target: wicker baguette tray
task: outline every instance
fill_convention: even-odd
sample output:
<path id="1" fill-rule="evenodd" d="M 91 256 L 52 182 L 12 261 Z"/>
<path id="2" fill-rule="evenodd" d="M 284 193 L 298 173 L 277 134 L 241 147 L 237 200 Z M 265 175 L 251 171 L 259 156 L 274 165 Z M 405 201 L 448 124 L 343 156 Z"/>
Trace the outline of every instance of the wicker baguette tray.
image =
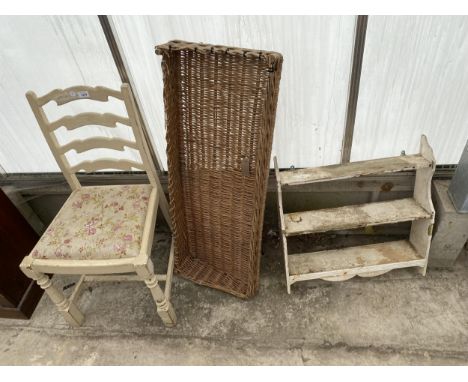
<path id="1" fill-rule="evenodd" d="M 156 53 L 162 56 L 169 183 L 170 205 L 175 237 L 175 269 L 178 274 L 197 283 L 218 289 L 247 299 L 258 291 L 262 230 L 266 189 L 282 63 L 282 57 L 280 53 L 177 41 L 172 41 L 156 47 Z"/>

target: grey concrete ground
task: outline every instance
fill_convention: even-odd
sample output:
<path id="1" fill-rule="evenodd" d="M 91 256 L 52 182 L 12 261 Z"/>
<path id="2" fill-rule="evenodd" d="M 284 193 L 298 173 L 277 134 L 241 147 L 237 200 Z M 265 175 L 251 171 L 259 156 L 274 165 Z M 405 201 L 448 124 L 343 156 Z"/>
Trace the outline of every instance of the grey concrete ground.
<path id="1" fill-rule="evenodd" d="M 86 316 L 84 326 L 70 330 L 47 297 L 43 298 L 30 321 L 0 320 L 0 364 L 29 365 L 188 365 L 264 365 L 354 365 L 358 364 L 413 365 L 468 365 L 468 256 L 463 254 L 453 270 L 430 269 L 424 278 L 411 269 L 394 271 L 379 277 L 368 279 L 355 278 L 345 282 L 310 281 L 293 285 L 291 296 L 286 293 L 281 252 L 276 237 L 272 234 L 264 240 L 260 291 L 256 297 L 247 302 L 175 277 L 172 300 L 179 318 L 176 328 L 166 329 L 157 316 L 148 289 L 141 283 L 110 283 L 90 284 L 80 297 L 79 305 Z M 155 239 L 154 252 L 155 260 L 167 256 L 169 241 L 168 234 L 158 234 Z M 55 282 L 63 286 L 75 279 L 55 277 Z"/>

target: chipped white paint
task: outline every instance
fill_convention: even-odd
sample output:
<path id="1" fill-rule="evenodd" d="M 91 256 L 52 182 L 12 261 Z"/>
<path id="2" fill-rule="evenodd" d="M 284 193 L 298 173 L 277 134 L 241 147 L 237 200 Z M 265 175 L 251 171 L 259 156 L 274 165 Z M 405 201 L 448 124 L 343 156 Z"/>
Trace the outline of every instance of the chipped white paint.
<path id="1" fill-rule="evenodd" d="M 431 181 L 435 168 L 435 159 L 426 137 L 422 134 L 420 144 L 420 155 L 425 161 L 418 160 L 414 190 L 412 198 L 350 206 L 285 214 L 282 206 L 281 179 L 275 156 L 274 160 L 278 191 L 278 205 L 288 294 L 294 282 L 316 279 L 331 281 L 343 281 L 356 276 L 371 277 L 380 275 L 393 269 L 409 267 L 417 267 L 421 274 L 425 276 L 434 219 L 434 209 L 431 199 Z M 330 250 L 292 255 L 287 252 L 287 236 L 371 226 L 375 225 L 396 223 L 401 221 L 412 221 L 409 240 L 382 243 L 335 250 Z M 331 166 L 332 172 L 321 169 L 329 175 L 334 173 L 341 178 L 346 174 L 339 167 L 351 169 L 349 176 L 359 177 L 365 173 L 347 164 L 339 166 Z M 389 159 L 388 163 L 392 171 L 396 170 L 394 161 Z M 380 161 L 378 168 L 386 172 Z M 358 167 L 365 166 L 365 163 L 360 163 Z M 398 164 L 405 169 L 406 164 Z M 328 180 L 334 180 L 328 175 Z M 378 161 L 369 161 L 374 164 Z"/>
<path id="2" fill-rule="evenodd" d="M 165 129 L 162 90 L 163 84 L 159 58 L 154 54 L 154 46 L 175 39 L 277 51 L 283 53 L 284 61 L 278 104 L 273 150 L 280 160 L 279 167 L 288 167 L 293 165 L 297 167 L 326 165 L 339 162 L 344 125 L 355 17 L 351 16 L 162 16 L 112 16 L 112 20 L 130 69 L 130 74 L 135 82 L 158 153 L 165 166 Z"/>
<path id="3" fill-rule="evenodd" d="M 332 180 L 345 179 L 359 176 L 376 174 L 381 173 L 389 173 L 427 167 L 430 163 L 422 156 L 418 154 L 414 155 L 409 155 L 385 158 L 335 165 L 312 168 L 308 168 L 286 171 L 279 173 L 280 179 L 282 185 L 301 185 Z"/>
<path id="4" fill-rule="evenodd" d="M 389 270 L 411 266 L 423 266 L 425 262 L 423 258 L 417 253 L 407 240 L 373 244 L 356 247 L 352 247 L 315 252 L 291 255 L 289 257 L 289 264 L 292 281 L 299 281 L 340 276 L 347 276 L 350 278 L 361 273 L 365 276 L 367 272 L 385 272 Z"/>
<path id="5" fill-rule="evenodd" d="M 332 230 L 341 230 L 386 224 L 430 218 L 432 213 L 423 208 L 412 198 L 406 198 L 395 200 L 370 203 L 309 211 L 289 213 L 284 215 L 285 225 L 285 235 L 290 236 L 321 232 L 326 232 Z"/>
<path id="6" fill-rule="evenodd" d="M 355 161 L 387 156 L 399 155 L 401 151 L 412 152 L 416 151 L 420 135 L 425 133 L 433 146 L 437 163 L 448 164 L 458 163 L 468 136 L 468 17 L 464 16 L 372 16 L 369 17 L 352 151 L 351 160 Z"/>

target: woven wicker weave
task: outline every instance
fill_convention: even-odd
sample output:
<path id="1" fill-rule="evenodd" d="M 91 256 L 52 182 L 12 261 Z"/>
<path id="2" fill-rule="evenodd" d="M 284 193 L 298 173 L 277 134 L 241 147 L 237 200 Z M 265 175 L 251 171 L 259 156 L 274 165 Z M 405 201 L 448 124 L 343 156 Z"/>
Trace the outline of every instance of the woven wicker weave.
<path id="1" fill-rule="evenodd" d="M 167 131 L 167 146 L 170 200 L 176 247 L 175 268 L 177 273 L 197 283 L 219 289 L 241 297 L 249 297 L 257 292 L 259 284 L 259 268 L 264 206 L 282 61 L 282 57 L 279 53 L 191 43 L 180 41 L 172 41 L 156 47 L 156 53 L 162 55 L 162 66 L 164 78 L 164 95 Z"/>

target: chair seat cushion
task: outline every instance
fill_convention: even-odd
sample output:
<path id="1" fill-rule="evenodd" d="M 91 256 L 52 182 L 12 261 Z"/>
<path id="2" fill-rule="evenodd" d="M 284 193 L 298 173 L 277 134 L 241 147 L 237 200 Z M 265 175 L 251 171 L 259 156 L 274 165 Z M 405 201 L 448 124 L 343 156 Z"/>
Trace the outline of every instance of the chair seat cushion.
<path id="1" fill-rule="evenodd" d="M 97 260 L 135 257 L 139 255 L 150 194 L 153 186 L 145 185 L 121 185 L 84 187 L 72 193 L 32 251 L 32 258 L 49 259 Z"/>

